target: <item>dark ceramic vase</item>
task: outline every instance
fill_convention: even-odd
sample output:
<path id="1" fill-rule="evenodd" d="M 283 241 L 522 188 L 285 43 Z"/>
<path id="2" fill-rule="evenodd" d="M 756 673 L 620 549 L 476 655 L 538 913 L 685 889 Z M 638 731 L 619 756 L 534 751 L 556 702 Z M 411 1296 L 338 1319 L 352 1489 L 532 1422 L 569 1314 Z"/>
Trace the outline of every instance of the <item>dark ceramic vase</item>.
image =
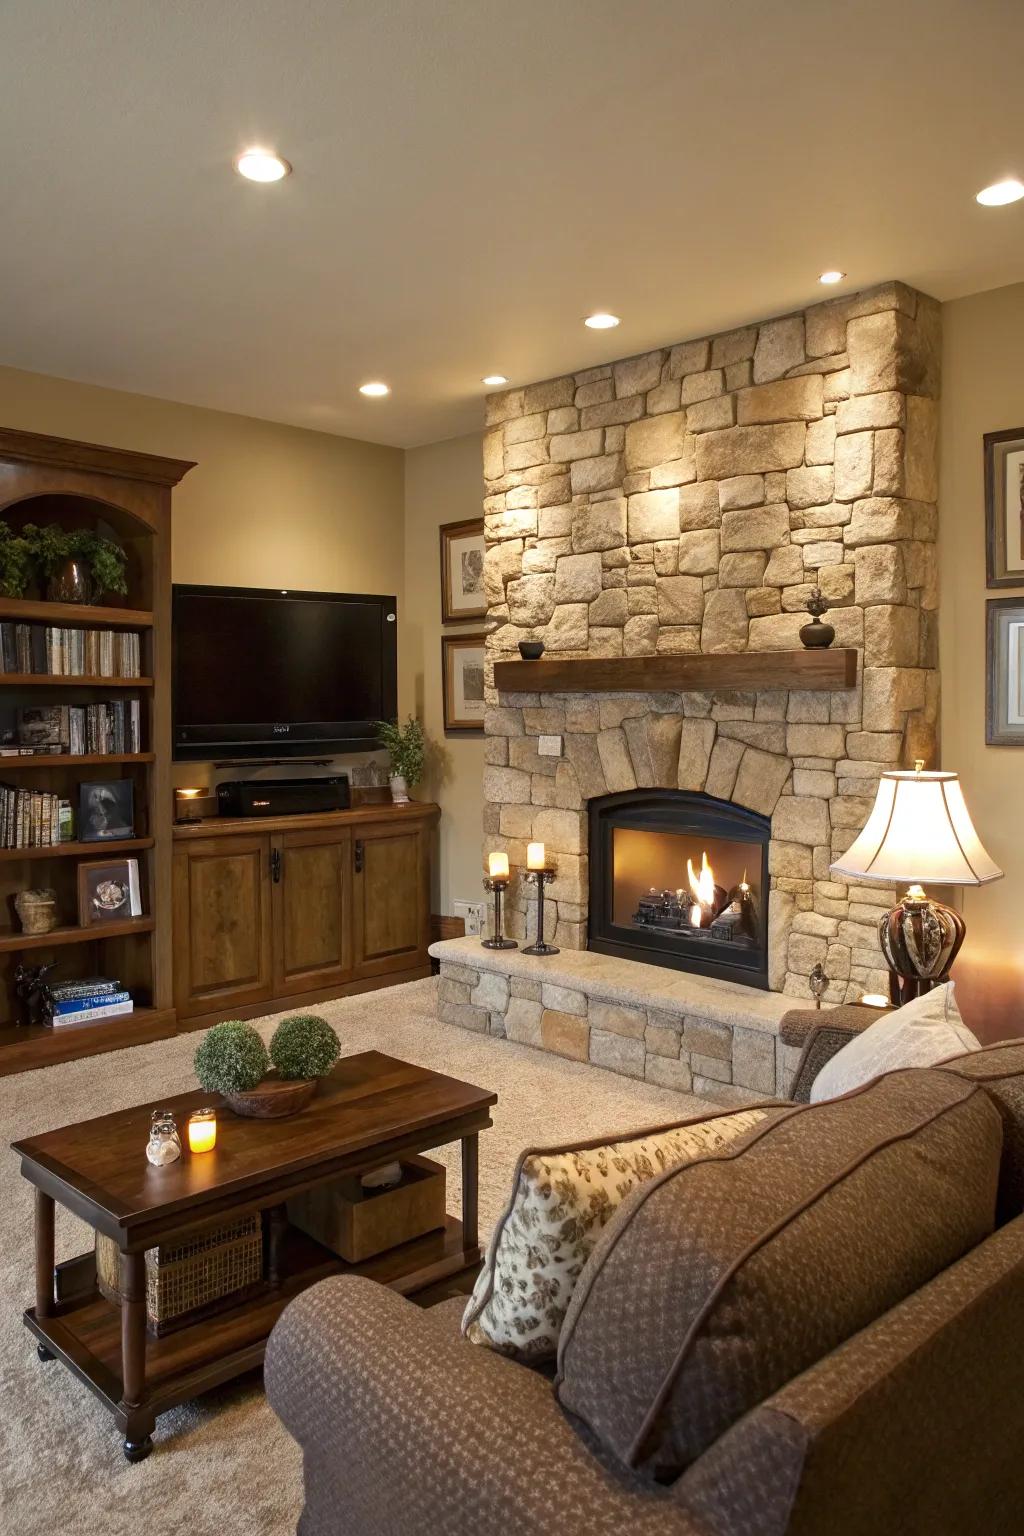
<path id="1" fill-rule="evenodd" d="M 544 653 L 545 647 L 543 641 L 535 640 L 531 641 L 520 641 L 518 647 L 521 657 L 525 660 L 531 661 L 540 659 Z"/>
<path id="2" fill-rule="evenodd" d="M 47 586 L 47 596 L 49 600 L 67 603 L 88 604 L 92 597 L 92 581 L 88 566 L 80 558 L 72 556 L 67 558 L 49 579 Z"/>

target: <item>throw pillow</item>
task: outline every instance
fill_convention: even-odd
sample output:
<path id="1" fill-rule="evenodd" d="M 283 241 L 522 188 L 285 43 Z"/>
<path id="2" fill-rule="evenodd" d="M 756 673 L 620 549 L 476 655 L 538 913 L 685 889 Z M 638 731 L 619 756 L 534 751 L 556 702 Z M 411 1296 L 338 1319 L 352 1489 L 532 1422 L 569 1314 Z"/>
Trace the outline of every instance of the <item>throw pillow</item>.
<path id="1" fill-rule="evenodd" d="M 810 1100 L 812 1104 L 840 1096 L 895 1068 L 931 1066 L 961 1052 L 980 1050 L 979 1042 L 963 1023 L 953 995 L 954 984 L 951 980 L 879 1019 L 846 1045 L 824 1066 L 811 1087 Z"/>
<path id="2" fill-rule="evenodd" d="M 619 1142 L 592 1142 L 576 1147 L 523 1151 L 518 1161 L 507 1206 L 492 1235 L 486 1259 L 463 1318 L 462 1332 L 472 1341 L 532 1362 L 556 1355 L 560 1329 L 577 1280 L 603 1228 L 630 1191 L 674 1164 L 717 1152 L 764 1119 L 767 1111 L 753 1108 L 728 1115 L 657 1128 Z"/>

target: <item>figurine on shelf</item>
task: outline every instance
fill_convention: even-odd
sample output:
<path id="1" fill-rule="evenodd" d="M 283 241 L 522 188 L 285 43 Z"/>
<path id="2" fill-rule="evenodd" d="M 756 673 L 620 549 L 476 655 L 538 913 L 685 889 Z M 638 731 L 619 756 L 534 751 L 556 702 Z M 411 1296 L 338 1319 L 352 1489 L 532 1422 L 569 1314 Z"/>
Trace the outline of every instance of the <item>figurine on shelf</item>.
<path id="1" fill-rule="evenodd" d="M 815 1002 L 815 1008 L 821 1010 L 822 999 L 829 984 L 830 979 L 819 961 L 813 968 L 809 977 L 809 986 Z"/>
<path id="2" fill-rule="evenodd" d="M 57 968 L 55 962 L 48 965 L 29 966 L 19 963 L 14 971 L 15 991 L 22 1013 L 21 1023 L 28 1026 L 51 1025 L 55 1008 L 55 1002 L 46 977 Z"/>

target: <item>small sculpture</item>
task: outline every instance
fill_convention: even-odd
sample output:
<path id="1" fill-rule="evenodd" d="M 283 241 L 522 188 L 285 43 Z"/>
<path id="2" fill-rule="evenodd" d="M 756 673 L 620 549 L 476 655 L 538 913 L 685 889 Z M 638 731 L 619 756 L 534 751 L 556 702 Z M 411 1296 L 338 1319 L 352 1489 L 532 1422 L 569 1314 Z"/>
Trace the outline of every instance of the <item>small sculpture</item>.
<path id="1" fill-rule="evenodd" d="M 165 1166 L 180 1158 L 182 1154 L 181 1140 L 173 1113 L 166 1109 L 157 1109 L 152 1112 L 150 1133 L 146 1148 L 146 1156 L 149 1163 L 155 1166 Z"/>
<path id="2" fill-rule="evenodd" d="M 806 604 L 806 609 L 812 616 L 812 620 L 800 628 L 799 633 L 802 644 L 807 648 L 822 648 L 830 646 L 835 638 L 834 627 L 821 621 L 821 615 L 829 610 L 830 604 L 823 598 L 820 588 L 816 586 Z"/>
<path id="3" fill-rule="evenodd" d="M 814 967 L 809 976 L 809 986 L 815 1001 L 815 1007 L 820 1010 L 823 996 L 829 984 L 830 980 L 819 961 Z"/>
<path id="4" fill-rule="evenodd" d="M 21 1022 L 26 1026 L 51 1025 L 56 1004 L 46 978 L 57 966 L 57 962 L 47 965 L 29 966 L 19 963 L 14 970 L 15 992 L 23 1014 Z"/>

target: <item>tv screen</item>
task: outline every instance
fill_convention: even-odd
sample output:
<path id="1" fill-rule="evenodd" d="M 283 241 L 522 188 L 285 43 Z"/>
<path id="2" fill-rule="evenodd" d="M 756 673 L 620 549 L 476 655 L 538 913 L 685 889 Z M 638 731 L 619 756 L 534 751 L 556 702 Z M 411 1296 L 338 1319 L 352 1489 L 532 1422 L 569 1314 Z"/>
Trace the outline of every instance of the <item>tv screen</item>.
<path id="1" fill-rule="evenodd" d="M 344 752 L 371 750 L 378 745 L 373 723 L 394 717 L 397 709 L 397 626 L 395 597 L 180 585 L 173 588 L 173 741 L 175 758 L 182 760 L 308 755 L 316 751 Z"/>

